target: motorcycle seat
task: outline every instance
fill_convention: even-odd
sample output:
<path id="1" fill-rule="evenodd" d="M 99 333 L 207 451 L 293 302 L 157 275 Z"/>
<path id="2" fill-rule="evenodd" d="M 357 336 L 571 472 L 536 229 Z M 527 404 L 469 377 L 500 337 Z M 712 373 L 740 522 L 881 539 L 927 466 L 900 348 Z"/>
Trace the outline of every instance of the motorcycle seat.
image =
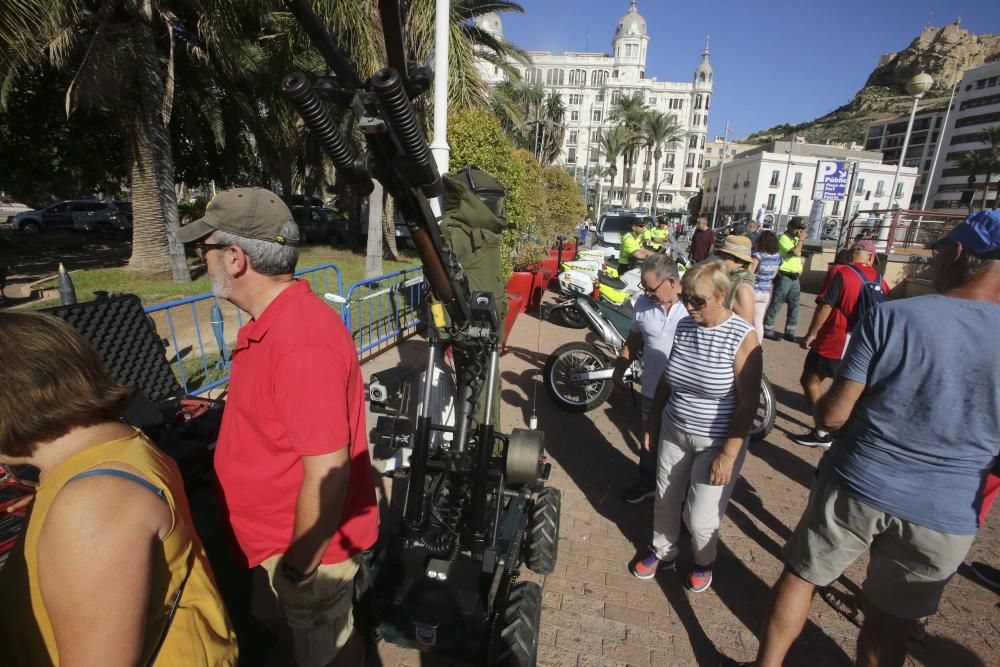
<path id="1" fill-rule="evenodd" d="M 604 285 L 617 290 L 623 290 L 628 286 L 623 279 L 609 276 L 603 273 L 599 274 L 599 282 Z"/>

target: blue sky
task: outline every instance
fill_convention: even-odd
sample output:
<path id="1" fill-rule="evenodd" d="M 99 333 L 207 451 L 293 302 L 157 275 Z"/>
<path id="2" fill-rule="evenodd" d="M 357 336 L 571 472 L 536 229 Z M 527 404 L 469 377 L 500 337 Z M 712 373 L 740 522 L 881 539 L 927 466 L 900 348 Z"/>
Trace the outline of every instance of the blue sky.
<path id="1" fill-rule="evenodd" d="M 671 81 L 689 81 L 699 61 L 706 34 L 711 34 L 711 61 L 715 74 L 715 89 L 708 136 L 722 135 L 727 118 L 736 137 L 784 122 L 796 123 L 818 117 L 849 101 L 862 86 L 883 53 L 902 50 L 917 36 L 932 14 L 932 23 L 939 27 L 960 17 L 962 26 L 973 33 L 1000 34 L 1000 0 L 734 0 L 696 1 L 638 0 L 638 11 L 647 20 L 650 42 L 646 76 Z M 589 32 L 589 50 L 609 52 L 617 21 L 629 8 L 629 0 L 522 0 L 525 15 L 501 13 L 506 38 L 525 49 L 558 52 L 586 49 Z"/>

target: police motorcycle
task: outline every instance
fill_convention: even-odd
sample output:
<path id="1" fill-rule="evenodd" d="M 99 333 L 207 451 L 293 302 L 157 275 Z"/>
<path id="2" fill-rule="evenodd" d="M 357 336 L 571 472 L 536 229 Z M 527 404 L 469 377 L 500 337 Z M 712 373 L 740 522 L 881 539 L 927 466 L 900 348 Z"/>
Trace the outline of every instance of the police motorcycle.
<path id="1" fill-rule="evenodd" d="M 568 297 L 548 309 L 547 318 L 557 314 L 566 324 L 568 311 L 575 313 L 569 317 L 580 317 L 597 337 L 597 342 L 573 341 L 557 348 L 549 355 L 543 370 L 543 384 L 549 397 L 563 410 L 582 413 L 597 408 L 609 398 L 613 389 L 612 380 L 615 360 L 619 357 L 631 326 L 635 302 L 642 291 L 640 284 L 640 270 L 635 267 L 616 279 L 614 269 L 607 266 L 594 281 L 581 271 L 568 270 L 559 275 L 560 290 Z M 760 401 L 750 433 L 751 440 L 764 439 L 773 427 L 776 417 L 776 403 L 773 389 L 766 377 L 762 376 Z M 623 381 L 629 385 L 641 382 L 642 370 L 641 351 L 623 373 Z M 674 256 L 682 275 L 687 261 L 673 246 L 667 250 Z"/>

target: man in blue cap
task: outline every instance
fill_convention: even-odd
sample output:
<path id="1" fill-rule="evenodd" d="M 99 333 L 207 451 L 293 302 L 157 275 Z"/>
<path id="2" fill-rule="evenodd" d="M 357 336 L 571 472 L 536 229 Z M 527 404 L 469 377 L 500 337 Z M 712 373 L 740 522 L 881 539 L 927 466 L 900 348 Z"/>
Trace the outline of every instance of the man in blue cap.
<path id="1" fill-rule="evenodd" d="M 855 329 L 833 385 L 816 406 L 817 425 L 836 434 L 833 445 L 823 459 L 804 514 L 784 549 L 785 569 L 777 582 L 756 662 L 756 667 L 778 667 L 804 626 L 815 588 L 831 584 L 866 550 L 871 556 L 863 591 L 864 621 L 858 639 L 857 664 L 902 666 L 909 623 L 936 613 L 944 587 L 963 561 L 977 532 L 984 484 L 1000 453 L 1000 356 L 993 345 L 1000 326 L 1000 210 L 976 212 L 932 245 L 935 294 L 888 302 L 868 311 Z"/>

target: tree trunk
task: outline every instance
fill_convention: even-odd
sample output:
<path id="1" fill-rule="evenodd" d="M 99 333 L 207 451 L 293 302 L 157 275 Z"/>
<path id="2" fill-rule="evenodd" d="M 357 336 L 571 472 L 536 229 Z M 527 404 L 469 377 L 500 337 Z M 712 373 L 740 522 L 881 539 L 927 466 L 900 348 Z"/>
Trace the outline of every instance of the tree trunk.
<path id="1" fill-rule="evenodd" d="M 632 165 L 634 161 L 633 150 L 629 149 L 625 155 L 625 172 L 623 181 L 623 197 L 622 208 L 629 208 L 628 204 L 629 200 L 632 172 Z"/>
<path id="2" fill-rule="evenodd" d="M 128 268 L 139 273 L 153 274 L 169 272 L 175 281 L 190 281 L 191 277 L 186 261 L 184 246 L 175 238 L 179 226 L 176 195 L 174 185 L 171 145 L 167 121 L 169 117 L 168 99 L 164 89 L 164 79 L 150 24 L 139 19 L 134 25 L 136 43 L 146 47 L 136 49 L 137 80 L 139 89 L 139 97 L 130 115 L 132 152 L 131 171 L 131 194 L 133 202 L 133 243 Z"/>
<path id="3" fill-rule="evenodd" d="M 654 158 L 654 173 L 651 211 L 658 212 L 658 193 L 660 181 L 659 176 L 660 172 L 659 168 L 660 162 L 660 158 Z"/>
<path id="4" fill-rule="evenodd" d="M 384 258 L 399 261 L 400 257 L 396 241 L 396 232 L 395 215 L 396 209 L 393 196 L 385 193 L 382 220 L 382 228 L 384 247 Z"/>
<path id="5" fill-rule="evenodd" d="M 368 195 L 368 226 L 367 247 L 365 269 L 365 278 L 368 279 L 383 275 L 382 226 L 384 190 L 380 182 L 374 179 L 374 190 Z"/>

